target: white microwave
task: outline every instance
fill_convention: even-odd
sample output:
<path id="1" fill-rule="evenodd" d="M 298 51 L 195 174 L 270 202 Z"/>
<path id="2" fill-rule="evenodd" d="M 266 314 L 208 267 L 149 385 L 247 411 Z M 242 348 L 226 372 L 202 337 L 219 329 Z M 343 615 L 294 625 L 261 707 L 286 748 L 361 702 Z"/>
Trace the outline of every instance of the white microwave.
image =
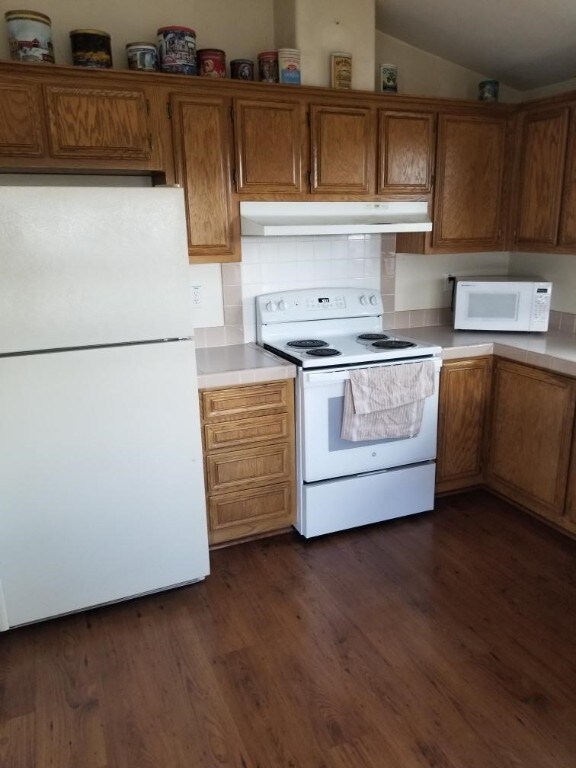
<path id="1" fill-rule="evenodd" d="M 481 277 L 456 277 L 454 285 L 454 328 L 464 330 L 481 330 L 525 332 L 534 331 L 544 332 L 548 329 L 552 284 L 538 279 L 512 276 L 508 277 Z"/>

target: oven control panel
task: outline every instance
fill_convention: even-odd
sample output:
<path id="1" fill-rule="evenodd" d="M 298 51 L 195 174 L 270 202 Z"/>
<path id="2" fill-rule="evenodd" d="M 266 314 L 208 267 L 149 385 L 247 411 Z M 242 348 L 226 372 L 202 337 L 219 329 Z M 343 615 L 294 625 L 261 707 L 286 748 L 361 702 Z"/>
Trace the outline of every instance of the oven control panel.
<path id="1" fill-rule="evenodd" d="M 329 288 L 327 289 L 309 289 L 288 291 L 266 294 L 256 297 L 257 321 L 263 323 L 294 322 L 318 319 L 330 319 L 381 315 L 383 311 L 382 298 L 377 290 L 362 288 Z"/>

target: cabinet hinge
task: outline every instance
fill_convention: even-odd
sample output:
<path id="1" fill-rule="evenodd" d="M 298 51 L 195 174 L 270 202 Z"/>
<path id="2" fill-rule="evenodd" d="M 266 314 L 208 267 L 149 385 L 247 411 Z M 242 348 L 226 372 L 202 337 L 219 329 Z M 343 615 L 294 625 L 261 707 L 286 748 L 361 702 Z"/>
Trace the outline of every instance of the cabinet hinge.
<path id="1" fill-rule="evenodd" d="M 170 101 L 168 101 L 166 107 L 167 107 L 167 111 L 168 117 L 171 121 L 172 117 L 172 109 Z"/>
<path id="2" fill-rule="evenodd" d="M 310 112 L 307 112 L 306 115 L 307 123 L 308 127 L 311 127 L 311 116 Z"/>
<path id="3" fill-rule="evenodd" d="M 145 99 L 145 103 L 146 107 L 147 116 L 150 116 L 151 109 L 150 105 L 150 101 L 147 99 Z"/>
<path id="4" fill-rule="evenodd" d="M 235 169 L 233 169 L 232 172 L 232 180 L 234 187 L 237 187 L 237 173 Z"/>
<path id="5" fill-rule="evenodd" d="M 230 106 L 229 109 L 230 122 L 234 123 L 234 113 L 233 106 Z"/>
<path id="6" fill-rule="evenodd" d="M 152 133 L 148 134 L 148 139 L 149 147 L 152 151 L 154 144 L 153 137 Z"/>

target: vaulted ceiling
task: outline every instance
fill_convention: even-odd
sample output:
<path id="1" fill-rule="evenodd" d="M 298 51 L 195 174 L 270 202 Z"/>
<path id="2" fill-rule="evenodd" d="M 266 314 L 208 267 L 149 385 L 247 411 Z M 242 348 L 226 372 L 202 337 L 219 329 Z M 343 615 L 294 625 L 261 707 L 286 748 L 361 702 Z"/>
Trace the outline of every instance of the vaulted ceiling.
<path id="1" fill-rule="evenodd" d="M 576 0 L 376 0 L 376 26 L 378 30 L 402 41 L 520 90 L 525 90 L 548 85 L 576 77 Z"/>

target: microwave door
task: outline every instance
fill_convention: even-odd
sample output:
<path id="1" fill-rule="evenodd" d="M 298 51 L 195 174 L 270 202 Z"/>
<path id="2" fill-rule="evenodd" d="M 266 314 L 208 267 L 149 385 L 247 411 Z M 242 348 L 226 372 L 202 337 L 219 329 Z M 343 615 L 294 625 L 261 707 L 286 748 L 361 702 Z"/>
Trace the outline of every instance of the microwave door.
<path id="1" fill-rule="evenodd" d="M 465 330 L 519 331 L 528 330 L 532 291 L 530 284 L 505 283 L 467 284 L 459 284 L 457 288 L 455 312 L 455 328 Z"/>

